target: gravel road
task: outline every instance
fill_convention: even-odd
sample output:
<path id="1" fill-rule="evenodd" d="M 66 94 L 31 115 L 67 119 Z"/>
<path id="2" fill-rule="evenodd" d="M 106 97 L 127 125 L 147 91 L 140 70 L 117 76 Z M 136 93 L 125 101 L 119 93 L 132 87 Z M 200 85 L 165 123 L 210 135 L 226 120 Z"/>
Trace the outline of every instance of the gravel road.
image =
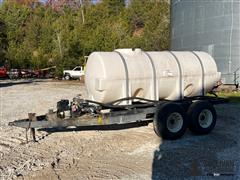
<path id="1" fill-rule="evenodd" d="M 190 179 L 198 177 L 203 178 L 222 175 L 226 178 L 240 178 L 240 106 L 235 104 L 217 105 L 218 120 L 217 125 L 211 134 L 203 136 L 195 136 L 188 132 L 181 139 L 174 141 L 163 141 L 154 134 L 151 123 L 147 126 L 126 129 L 114 130 L 100 130 L 53 132 L 37 131 L 38 142 L 25 144 L 25 130 L 20 128 L 13 127 L 9 127 L 8 123 L 17 119 L 26 118 L 28 112 L 35 112 L 39 115 L 44 114 L 51 108 L 55 108 L 57 101 L 61 99 L 72 99 L 75 95 L 82 94 L 85 98 L 86 94 L 84 86 L 77 81 L 73 81 L 29 80 L 25 81 L 21 80 L 16 81 L 0 80 L 0 179 L 160 179 L 179 178 L 184 177 Z"/>

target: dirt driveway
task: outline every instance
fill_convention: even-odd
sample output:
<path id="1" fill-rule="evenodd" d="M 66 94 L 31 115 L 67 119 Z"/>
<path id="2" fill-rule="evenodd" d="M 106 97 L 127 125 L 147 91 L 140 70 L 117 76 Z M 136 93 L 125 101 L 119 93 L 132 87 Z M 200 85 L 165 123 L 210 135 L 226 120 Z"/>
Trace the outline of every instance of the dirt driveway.
<path id="1" fill-rule="evenodd" d="M 35 112 L 38 114 L 45 114 L 49 108 L 55 108 L 57 101 L 64 98 L 69 99 L 80 93 L 86 96 L 85 88 L 77 81 L 68 82 L 64 81 L 60 82 L 48 81 L 8 81 L 0 80 L 0 87 L 0 179 L 108 179 L 166 179 L 176 177 L 186 177 L 190 179 L 197 176 L 207 177 L 213 175 L 217 176 L 221 174 L 228 178 L 240 178 L 240 105 L 230 104 L 217 106 L 218 117 L 218 121 L 214 130 L 211 134 L 204 136 L 195 136 L 188 132 L 181 139 L 174 141 L 163 141 L 154 134 L 151 123 L 147 126 L 126 129 L 114 130 L 96 130 L 80 131 L 56 132 L 48 133 L 44 131 L 37 131 L 38 142 L 25 144 L 25 130 L 20 128 L 12 127 L 7 126 L 8 122 L 21 118 L 26 118 L 28 112 Z"/>

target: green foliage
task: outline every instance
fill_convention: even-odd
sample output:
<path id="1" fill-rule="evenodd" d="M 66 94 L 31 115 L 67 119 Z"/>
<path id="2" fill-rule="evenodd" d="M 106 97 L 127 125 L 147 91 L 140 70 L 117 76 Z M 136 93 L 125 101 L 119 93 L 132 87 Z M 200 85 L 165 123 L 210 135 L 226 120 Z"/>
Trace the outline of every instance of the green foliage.
<path id="1" fill-rule="evenodd" d="M 131 0 L 126 6 L 123 0 L 103 0 L 95 4 L 90 3 L 85 0 L 83 6 L 75 8 L 66 5 L 57 10 L 49 6 L 40 3 L 34 6 L 30 6 L 10 1 L 5 0 L 0 6 L 0 66 L 7 60 L 7 65 L 12 68 L 43 68 L 48 66 L 57 65 L 57 73 L 61 73 L 62 69 L 67 68 L 71 68 L 77 65 L 84 63 L 84 57 L 95 51 L 111 51 L 117 48 L 134 48 L 138 47 L 147 50 L 161 50 L 169 48 L 169 4 L 164 1 L 154 0 L 149 1 L 141 0 Z"/>
<path id="2" fill-rule="evenodd" d="M 220 97 L 226 98 L 227 99 L 231 102 L 240 104 L 240 92 L 219 92 L 216 94 Z"/>
<path id="3" fill-rule="evenodd" d="M 4 22 L 2 21 L 4 20 L 0 20 L 0 65 L 5 63 L 6 50 L 7 50 L 8 45 L 6 31 L 6 26 Z"/>

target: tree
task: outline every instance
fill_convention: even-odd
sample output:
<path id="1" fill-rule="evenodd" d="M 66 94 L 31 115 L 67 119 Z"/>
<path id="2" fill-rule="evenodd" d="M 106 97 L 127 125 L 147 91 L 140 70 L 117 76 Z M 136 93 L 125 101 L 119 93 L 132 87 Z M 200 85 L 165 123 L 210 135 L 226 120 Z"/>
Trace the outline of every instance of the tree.
<path id="1" fill-rule="evenodd" d="M 8 45 L 7 38 L 6 30 L 6 26 L 5 24 L 1 19 L 0 22 L 0 66 L 3 66 L 6 60 L 6 53 Z"/>
<path id="2" fill-rule="evenodd" d="M 6 32 L 8 44 L 8 48 L 6 53 L 6 57 L 8 60 L 9 65 L 12 67 L 20 67 L 23 63 L 25 67 L 29 65 L 29 58 L 25 49 L 21 46 L 24 39 L 25 33 L 26 35 L 25 27 L 26 21 L 28 17 L 30 14 L 30 9 L 26 6 L 21 5 L 21 4 L 5 1 L 4 1 L 0 8 L 2 9 L 0 9 L 1 15 L 0 13 L 0 18 L 3 19 L 6 26 Z"/>
<path id="3" fill-rule="evenodd" d="M 36 0 L 17 0 L 15 1 L 4 1 L 0 6 L 0 47 L 1 63 L 7 59 L 11 68 L 40 68 L 56 64 L 58 72 L 61 72 L 63 68 L 71 68 L 84 62 L 84 57 L 94 51 L 111 51 L 118 48 L 141 48 L 144 50 L 157 50 L 168 49 L 169 45 L 169 4 L 164 1 L 156 0 L 147 1 L 143 0 L 129 0 L 126 6 L 124 0 L 102 0 L 97 3 L 92 3 L 86 0 L 62 0 L 58 1 L 54 0 L 49 0 L 45 5 Z"/>

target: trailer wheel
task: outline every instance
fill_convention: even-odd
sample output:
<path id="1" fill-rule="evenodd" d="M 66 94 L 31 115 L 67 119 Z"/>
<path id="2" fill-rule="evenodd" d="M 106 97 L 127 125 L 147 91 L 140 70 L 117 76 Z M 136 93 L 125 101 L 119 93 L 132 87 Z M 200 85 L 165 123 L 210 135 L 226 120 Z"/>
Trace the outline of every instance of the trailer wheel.
<path id="1" fill-rule="evenodd" d="M 207 134 L 211 132 L 215 126 L 217 117 L 215 108 L 214 108 L 212 104 L 207 101 L 196 101 L 198 102 L 194 102 L 189 108 L 187 112 L 189 119 L 189 128 L 193 133 L 201 135 L 203 134 Z"/>
<path id="2" fill-rule="evenodd" d="M 157 135 L 165 139 L 174 140 L 180 138 L 185 132 L 187 128 L 187 118 L 186 114 L 184 110 L 179 104 L 167 102 L 158 106 L 157 106 L 154 118 L 153 123 L 154 130 Z"/>

